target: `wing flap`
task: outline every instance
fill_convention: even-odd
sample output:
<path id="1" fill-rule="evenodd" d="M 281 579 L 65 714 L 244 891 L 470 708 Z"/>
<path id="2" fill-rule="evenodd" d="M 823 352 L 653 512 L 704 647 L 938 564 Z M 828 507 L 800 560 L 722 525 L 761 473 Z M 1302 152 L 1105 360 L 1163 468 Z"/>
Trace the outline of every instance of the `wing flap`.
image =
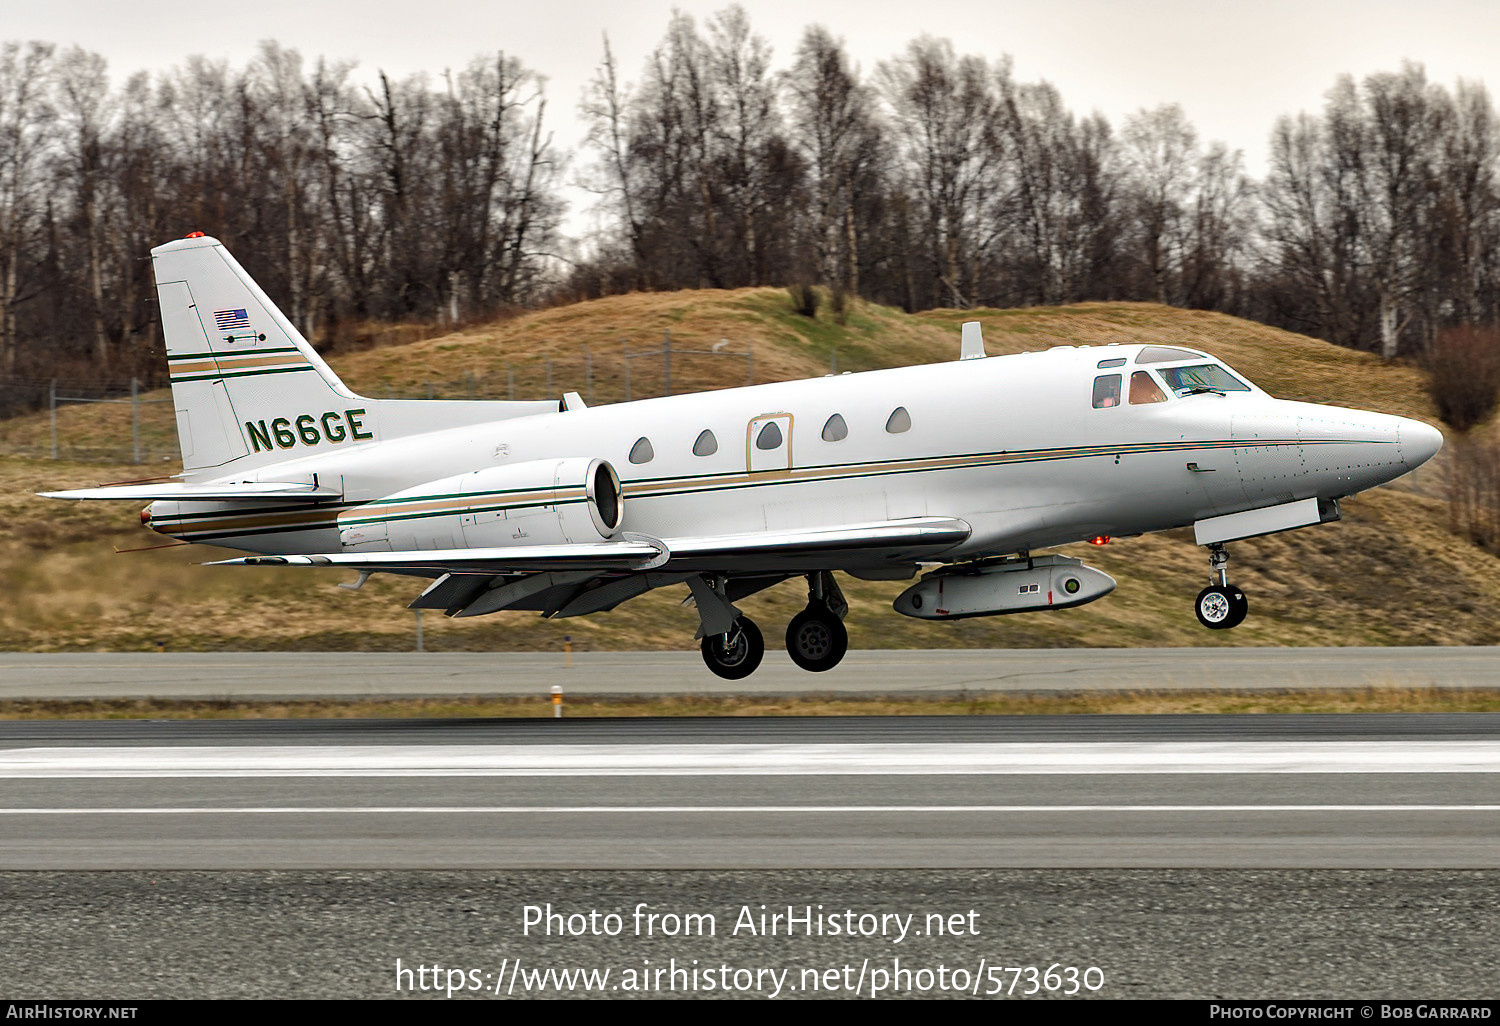
<path id="1" fill-rule="evenodd" d="M 555 545 L 539 545 L 379 552 L 375 551 L 298 555 L 254 555 L 207 563 L 213 566 L 303 566 L 342 567 L 365 571 L 425 571 L 470 575 L 478 574 L 493 575 L 560 570 L 652 570 L 667 558 L 666 548 L 660 541 L 633 534 L 620 541 Z"/>

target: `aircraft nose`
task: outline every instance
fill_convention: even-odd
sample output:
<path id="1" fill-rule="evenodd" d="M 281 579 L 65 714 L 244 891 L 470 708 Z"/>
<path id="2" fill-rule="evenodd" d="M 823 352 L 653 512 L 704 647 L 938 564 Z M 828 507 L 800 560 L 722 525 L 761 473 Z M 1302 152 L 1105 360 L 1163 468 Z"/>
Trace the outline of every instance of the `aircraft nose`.
<path id="1" fill-rule="evenodd" d="M 1431 459 L 1443 447 L 1444 439 L 1439 430 L 1425 423 L 1401 417 L 1398 426 L 1398 438 L 1403 461 L 1409 469 L 1414 469 Z"/>

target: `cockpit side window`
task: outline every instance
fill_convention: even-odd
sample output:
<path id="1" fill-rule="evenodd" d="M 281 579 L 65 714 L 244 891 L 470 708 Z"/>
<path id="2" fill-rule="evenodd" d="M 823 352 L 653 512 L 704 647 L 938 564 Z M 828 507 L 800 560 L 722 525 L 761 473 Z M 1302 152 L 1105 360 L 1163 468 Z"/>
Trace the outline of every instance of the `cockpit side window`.
<path id="1" fill-rule="evenodd" d="M 1131 405 L 1158 403 L 1167 401 L 1167 396 L 1146 371 L 1137 371 L 1132 374 L 1129 392 L 1129 401 Z"/>
<path id="2" fill-rule="evenodd" d="M 1099 375 L 1095 379 L 1093 389 L 1093 408 L 1103 408 L 1114 407 L 1120 405 L 1122 378 L 1120 374 Z"/>
<path id="3" fill-rule="evenodd" d="M 1163 369 L 1161 373 L 1168 386 L 1178 395 L 1194 394 L 1198 392 L 1209 392 L 1250 391 L 1250 387 L 1216 363 Z"/>

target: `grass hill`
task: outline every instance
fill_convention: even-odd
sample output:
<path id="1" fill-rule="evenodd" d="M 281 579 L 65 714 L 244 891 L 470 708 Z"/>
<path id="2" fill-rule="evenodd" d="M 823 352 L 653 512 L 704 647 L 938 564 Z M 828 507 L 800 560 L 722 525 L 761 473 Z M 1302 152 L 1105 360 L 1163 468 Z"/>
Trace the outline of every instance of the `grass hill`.
<path id="1" fill-rule="evenodd" d="M 625 397 L 625 353 L 658 350 L 671 332 L 673 392 L 824 374 L 953 359 L 961 320 L 980 319 L 992 355 L 1078 343 L 1176 342 L 1210 350 L 1280 397 L 1338 404 L 1436 420 L 1421 372 L 1312 339 L 1226 316 L 1148 304 L 1104 303 L 1016 310 L 936 311 L 914 315 L 858 301 L 840 325 L 826 309 L 814 320 L 796 314 L 782 289 L 634 294 L 545 310 L 409 344 L 330 357 L 348 385 L 365 394 L 452 397 L 542 396 L 566 390 L 592 392 L 596 404 Z M 1206 556 L 1183 531 L 1075 551 L 1121 582 L 1113 596 L 1077 610 L 936 624 L 900 618 L 888 603 L 906 585 L 842 580 L 851 602 L 850 633 L 854 647 L 1008 647 L 1186 645 L 1494 644 L 1500 637 L 1491 612 L 1500 598 L 1500 562 L 1451 533 L 1441 465 L 1347 502 L 1342 523 L 1238 543 L 1231 548 L 1233 577 L 1251 597 L 1251 617 L 1235 632 L 1205 632 L 1191 614 L 1191 600 L 1207 579 Z M 45 459 L 52 429 L 46 414 L 0 422 L 0 483 L 8 532 L 0 542 L 0 648 L 15 650 L 168 649 L 410 649 L 414 615 L 403 608 L 421 584 L 378 575 L 359 593 L 334 588 L 350 574 L 298 569 L 210 569 L 192 565 L 221 555 L 203 546 L 114 554 L 110 548 L 150 545 L 161 539 L 135 528 L 135 505 L 68 504 L 36 498 L 32 492 L 174 471 L 169 402 L 142 416 L 142 443 L 153 455 L 150 467 Z M 567 634 L 577 648 L 690 648 L 697 617 L 679 605 L 686 589 L 664 589 L 597 616 L 555 622 L 518 612 L 453 622 L 429 613 L 424 624 L 428 649 L 554 649 Z M 57 419 L 62 455 L 129 452 L 129 408 L 92 405 L 62 408 Z M 804 599 L 797 581 L 741 603 L 773 642 Z M 661 394 L 663 358 L 630 360 L 630 395 Z M 719 346 L 721 356 L 686 355 Z"/>

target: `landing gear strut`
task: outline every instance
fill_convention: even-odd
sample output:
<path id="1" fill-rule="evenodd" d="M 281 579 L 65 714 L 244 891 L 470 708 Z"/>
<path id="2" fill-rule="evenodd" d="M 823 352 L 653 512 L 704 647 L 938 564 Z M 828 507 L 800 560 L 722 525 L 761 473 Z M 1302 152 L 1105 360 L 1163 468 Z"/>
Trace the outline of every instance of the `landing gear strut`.
<path id="1" fill-rule="evenodd" d="M 700 616 L 700 648 L 705 663 L 711 671 L 722 678 L 736 680 L 749 676 L 761 663 L 765 648 L 762 634 L 754 622 L 740 612 L 727 598 L 727 582 L 723 577 L 698 575 L 687 580 Z"/>
<path id="2" fill-rule="evenodd" d="M 756 624 L 747 616 L 738 616 L 727 633 L 703 636 L 700 646 L 704 662 L 712 672 L 724 679 L 737 680 L 749 676 L 761 663 L 765 648 L 763 636 Z"/>
<path id="3" fill-rule="evenodd" d="M 841 620 L 848 607 L 830 572 L 821 571 L 808 575 L 809 591 L 807 607 L 790 621 L 786 634 L 786 648 L 793 661 L 804 670 L 821 672 L 831 669 L 839 663 L 847 652 L 849 638 Z"/>
<path id="4" fill-rule="evenodd" d="M 1228 583 L 1227 574 L 1228 555 L 1222 544 L 1210 545 L 1211 585 L 1199 593 L 1195 605 L 1195 612 L 1200 623 L 1207 628 L 1217 630 L 1229 629 L 1241 624 L 1248 612 L 1248 601 L 1243 592 L 1235 586 Z"/>

